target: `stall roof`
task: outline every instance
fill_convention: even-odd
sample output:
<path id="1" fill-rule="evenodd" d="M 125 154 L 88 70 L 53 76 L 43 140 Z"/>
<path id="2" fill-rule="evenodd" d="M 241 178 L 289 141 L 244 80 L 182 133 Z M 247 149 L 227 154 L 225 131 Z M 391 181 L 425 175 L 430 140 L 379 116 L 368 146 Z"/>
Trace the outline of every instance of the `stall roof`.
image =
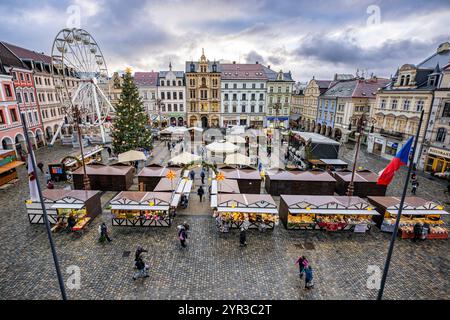
<path id="1" fill-rule="evenodd" d="M 148 202 L 153 201 L 155 202 L 155 205 L 160 205 L 169 204 L 172 198 L 172 192 L 158 192 L 126 191 L 122 191 L 115 197 L 109 202 L 112 204 L 126 204 L 135 205 L 145 203 L 147 204 Z M 135 202 L 132 204 L 129 202 Z"/>
<path id="2" fill-rule="evenodd" d="M 132 166 L 116 166 L 94 165 L 87 165 L 86 168 L 86 173 L 89 175 L 114 175 L 119 176 L 126 175 L 126 174 L 134 169 Z M 80 167 L 71 174 L 78 175 L 82 175 L 84 174 L 83 167 Z"/>
<path id="3" fill-rule="evenodd" d="M 328 172 L 316 171 L 308 171 L 292 170 L 288 171 L 284 170 L 278 170 L 276 171 L 268 171 L 267 174 L 271 180 L 285 180 L 290 181 L 288 180 L 297 181 L 316 181 L 337 182 Z"/>
<path id="4" fill-rule="evenodd" d="M 156 186 L 153 191 L 158 192 L 170 191 L 171 192 L 176 190 L 179 183 L 179 179 L 174 179 L 172 182 L 170 179 L 166 178 L 162 178 Z"/>
<path id="5" fill-rule="evenodd" d="M 252 212 L 271 213 L 275 214 L 278 213 L 277 206 L 271 195 L 266 194 L 217 194 L 217 207 L 219 211 L 234 212 Z"/>
<path id="6" fill-rule="evenodd" d="M 444 209 L 444 207 L 434 202 L 418 197 L 406 197 L 404 203 L 402 214 L 422 214 L 420 215 L 429 214 L 448 214 Z M 386 210 L 392 214 L 397 214 L 400 206 L 401 197 L 393 197 L 371 196 L 367 197 L 375 206 L 379 206 Z M 413 213 L 415 212 L 421 212 L 419 213 Z"/>
<path id="7" fill-rule="evenodd" d="M 330 210 L 357 210 L 370 208 L 372 209 L 368 202 L 361 198 L 356 196 L 349 197 L 347 196 L 333 196 L 311 195 L 280 195 L 281 199 L 286 203 L 290 210 L 295 209 L 303 209 L 310 208 L 309 212 L 313 209 Z M 372 214 L 376 214 L 375 212 Z"/>
<path id="8" fill-rule="evenodd" d="M 145 167 L 138 173 L 138 177 L 165 177 L 170 169 L 171 170 L 176 174 L 176 177 L 179 177 L 182 169 L 178 168 L 157 167 L 151 166 L 153 167 Z"/>
<path id="9" fill-rule="evenodd" d="M 213 180 L 212 183 L 211 192 L 212 194 L 223 193 L 240 193 L 240 191 L 239 186 L 237 180 L 229 179 L 225 179 L 221 181 Z"/>
<path id="10" fill-rule="evenodd" d="M 340 144 L 340 143 L 334 140 L 317 133 L 308 132 L 292 131 L 293 134 L 297 135 L 302 139 L 306 141 L 311 140 L 311 143 L 316 144 L 341 145 Z"/>
<path id="11" fill-rule="evenodd" d="M 70 203 L 56 203 L 50 208 L 57 209 L 82 209 L 84 206 L 84 204 Z"/>
<path id="12" fill-rule="evenodd" d="M 226 179 L 230 179 L 239 180 L 241 179 L 246 180 L 261 180 L 261 177 L 259 171 L 255 169 L 224 169 L 226 168 L 219 170 L 222 171 Z"/>
<path id="13" fill-rule="evenodd" d="M 355 172 L 354 179 L 355 182 L 377 182 L 378 178 L 377 174 L 371 171 L 365 170 L 367 171 L 361 171 Z M 352 171 L 348 170 L 344 170 L 346 171 L 335 171 L 334 173 L 335 175 L 340 177 L 343 181 L 348 182 L 350 182 L 352 173 Z"/>
<path id="14" fill-rule="evenodd" d="M 76 190 L 54 189 L 47 189 L 42 192 L 43 197 L 52 201 L 56 201 L 61 200 L 68 197 L 76 199 L 82 201 L 86 201 L 97 194 L 101 192 L 100 191 L 88 190 Z"/>

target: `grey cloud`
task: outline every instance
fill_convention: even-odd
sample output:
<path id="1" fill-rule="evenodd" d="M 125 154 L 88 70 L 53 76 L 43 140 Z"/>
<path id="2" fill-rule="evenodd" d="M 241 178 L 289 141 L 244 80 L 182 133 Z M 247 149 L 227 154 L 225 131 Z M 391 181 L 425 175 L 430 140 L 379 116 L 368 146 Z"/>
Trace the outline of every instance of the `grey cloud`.
<path id="1" fill-rule="evenodd" d="M 253 50 L 246 54 L 245 58 L 245 62 L 248 63 L 254 63 L 257 61 L 262 64 L 266 63 L 265 62 L 264 58 L 258 53 L 255 51 Z"/>

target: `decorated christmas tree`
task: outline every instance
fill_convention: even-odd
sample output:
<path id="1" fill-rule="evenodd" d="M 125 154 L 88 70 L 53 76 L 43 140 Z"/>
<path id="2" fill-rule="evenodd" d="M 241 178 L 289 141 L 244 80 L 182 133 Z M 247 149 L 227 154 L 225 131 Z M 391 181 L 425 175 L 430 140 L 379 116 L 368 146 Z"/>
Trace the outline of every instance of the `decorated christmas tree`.
<path id="1" fill-rule="evenodd" d="M 141 99 L 137 88 L 133 81 L 131 74 L 131 70 L 127 69 L 123 79 L 122 92 L 118 103 L 116 106 L 116 117 L 113 122 L 112 137 L 112 143 L 114 151 L 118 154 L 131 150 L 135 150 L 139 148 L 143 148 L 149 150 L 152 148 L 152 139 L 151 130 L 146 126 L 149 120 Z"/>

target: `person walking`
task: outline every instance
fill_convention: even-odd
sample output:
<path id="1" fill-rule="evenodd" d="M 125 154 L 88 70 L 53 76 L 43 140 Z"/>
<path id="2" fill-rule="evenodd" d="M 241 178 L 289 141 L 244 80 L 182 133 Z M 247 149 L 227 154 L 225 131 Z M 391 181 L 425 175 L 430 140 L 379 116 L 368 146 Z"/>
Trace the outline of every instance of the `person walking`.
<path id="1" fill-rule="evenodd" d="M 41 172 L 42 173 L 44 173 L 43 168 L 44 168 L 44 164 L 42 162 L 38 162 L 37 165 L 37 166 Z"/>
<path id="2" fill-rule="evenodd" d="M 190 176 L 190 178 L 193 182 L 195 179 L 195 173 L 193 169 L 192 169 L 189 174 Z"/>
<path id="3" fill-rule="evenodd" d="M 106 223 L 103 222 L 100 226 L 100 242 L 104 242 L 102 241 L 107 240 L 109 242 L 113 241 L 111 240 L 109 236 L 108 231 L 106 224 Z"/>
<path id="4" fill-rule="evenodd" d="M 202 185 L 205 184 L 204 180 L 206 175 L 204 170 L 202 169 L 201 173 L 200 174 L 201 179 L 202 183 Z"/>
<path id="5" fill-rule="evenodd" d="M 305 266 L 306 268 L 309 264 L 309 263 L 306 257 L 302 255 L 297 260 L 295 264 L 298 264 L 299 268 L 299 276 L 301 280 L 305 271 Z"/>
<path id="6" fill-rule="evenodd" d="M 416 242 L 418 238 L 419 240 L 422 234 L 422 225 L 418 222 L 416 223 L 415 224 L 413 228 L 414 235 L 413 242 Z"/>
<path id="7" fill-rule="evenodd" d="M 145 252 L 149 252 L 148 251 L 144 249 L 140 244 L 139 246 L 138 244 L 137 249 L 135 253 L 135 262 L 136 262 L 141 258 L 141 254 Z"/>
<path id="8" fill-rule="evenodd" d="M 202 202 L 202 199 L 204 194 L 204 190 L 202 186 L 200 186 L 197 191 L 197 193 L 200 199 L 200 202 Z"/>
<path id="9" fill-rule="evenodd" d="M 142 258 L 143 257 L 139 257 L 136 262 L 135 265 L 137 272 L 134 274 L 133 279 L 134 280 L 135 280 L 140 277 L 145 278 L 149 277 L 148 270 L 149 269 L 148 264 L 147 266 Z"/>
<path id="10" fill-rule="evenodd" d="M 185 222 L 177 227 L 178 231 L 178 236 L 182 248 L 186 248 L 187 246 L 186 242 L 187 236 L 187 230 L 189 229 L 189 225 Z"/>
<path id="11" fill-rule="evenodd" d="M 416 192 L 419 185 L 419 183 L 417 179 L 416 179 L 412 181 L 412 188 L 411 193 L 414 195 L 416 195 Z"/>
<path id="12" fill-rule="evenodd" d="M 313 284 L 313 273 L 312 268 L 309 264 L 308 267 L 305 268 L 305 289 L 307 290 L 312 289 L 314 285 Z"/>
<path id="13" fill-rule="evenodd" d="M 239 238 L 240 246 L 241 247 L 243 247 L 247 245 L 246 240 L 246 232 L 244 228 L 242 227 L 240 230 Z"/>
<path id="14" fill-rule="evenodd" d="M 426 222 L 425 222 L 422 227 L 421 234 L 421 240 L 426 240 L 430 231 L 430 225 Z"/>

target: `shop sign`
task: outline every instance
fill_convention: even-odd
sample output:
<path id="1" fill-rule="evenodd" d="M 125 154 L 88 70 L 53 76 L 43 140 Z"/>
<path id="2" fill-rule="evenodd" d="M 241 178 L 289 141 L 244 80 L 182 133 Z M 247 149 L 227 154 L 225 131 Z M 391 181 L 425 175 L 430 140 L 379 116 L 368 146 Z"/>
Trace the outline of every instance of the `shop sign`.
<path id="1" fill-rule="evenodd" d="M 429 154 L 431 154 L 443 157 L 450 158 L 450 150 L 445 150 L 432 147 L 430 147 L 428 151 Z"/>
<path id="2" fill-rule="evenodd" d="M 398 143 L 389 141 L 386 142 L 388 143 L 386 143 L 388 147 L 390 147 L 394 149 L 398 148 Z"/>

